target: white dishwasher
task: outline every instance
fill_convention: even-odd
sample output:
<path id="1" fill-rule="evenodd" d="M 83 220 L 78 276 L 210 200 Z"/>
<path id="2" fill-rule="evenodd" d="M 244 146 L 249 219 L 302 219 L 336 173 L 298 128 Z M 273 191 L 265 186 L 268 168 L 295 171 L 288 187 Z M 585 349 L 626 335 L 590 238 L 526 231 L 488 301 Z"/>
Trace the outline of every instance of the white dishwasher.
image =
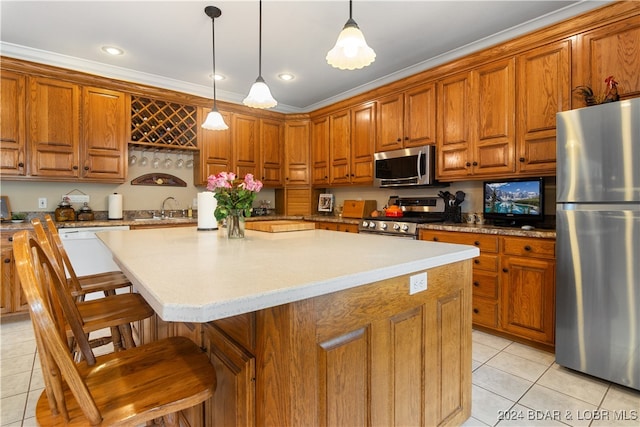
<path id="1" fill-rule="evenodd" d="M 129 230 L 129 226 L 108 226 L 104 227 L 59 228 L 58 232 L 74 269 L 76 275 L 80 276 L 120 270 L 113 260 L 111 252 L 106 247 L 96 236 L 96 232 L 117 232 L 120 230 Z"/>

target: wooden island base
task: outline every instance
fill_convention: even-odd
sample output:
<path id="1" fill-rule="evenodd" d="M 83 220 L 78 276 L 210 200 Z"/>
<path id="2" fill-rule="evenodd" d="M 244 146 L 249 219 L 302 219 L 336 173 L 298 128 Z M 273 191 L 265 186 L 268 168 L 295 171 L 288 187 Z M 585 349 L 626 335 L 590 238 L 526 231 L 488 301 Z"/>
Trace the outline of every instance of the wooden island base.
<path id="1" fill-rule="evenodd" d="M 141 333 L 145 340 L 176 334 L 188 336 L 206 348 L 217 371 L 218 383 L 214 397 L 200 409 L 184 415 L 190 425 L 233 426 L 416 426 L 459 425 L 469 418 L 471 410 L 471 260 L 466 260 L 428 270 L 428 290 L 409 296 L 409 276 L 402 276 L 326 295 L 203 324 L 162 322 L 158 319 L 146 323 Z"/>

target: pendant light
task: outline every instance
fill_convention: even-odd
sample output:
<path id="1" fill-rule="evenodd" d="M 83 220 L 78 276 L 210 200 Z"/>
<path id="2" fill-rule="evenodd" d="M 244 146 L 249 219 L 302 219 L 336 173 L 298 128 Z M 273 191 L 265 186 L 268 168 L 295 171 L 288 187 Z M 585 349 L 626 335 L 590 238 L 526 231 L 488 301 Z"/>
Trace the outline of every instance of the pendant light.
<path id="1" fill-rule="evenodd" d="M 213 107 L 211 111 L 207 116 L 206 120 L 201 126 L 202 128 L 210 130 L 224 130 L 228 129 L 228 126 L 225 122 L 217 107 L 216 92 L 216 82 L 215 73 L 216 69 L 215 64 L 215 33 L 214 22 L 216 18 L 221 16 L 221 11 L 219 8 L 212 6 L 207 6 L 204 10 L 206 15 L 210 17 L 212 21 L 212 25 L 213 63 L 213 77 L 212 75 L 213 83 Z"/>
<path id="2" fill-rule="evenodd" d="M 273 107 L 277 105 L 277 101 L 273 97 L 261 74 L 261 66 L 262 58 L 261 54 L 262 46 L 262 0 L 260 0 L 259 5 L 259 74 L 255 82 L 250 89 L 248 96 L 243 101 L 244 104 L 250 107 L 263 109 Z"/>
<path id="3" fill-rule="evenodd" d="M 363 34 L 356 23 L 352 18 L 352 1 L 349 1 L 349 18 L 338 37 L 335 46 L 328 53 L 326 57 L 328 64 L 336 68 L 349 70 L 360 69 L 371 64 L 375 60 L 376 54 L 367 44 Z"/>

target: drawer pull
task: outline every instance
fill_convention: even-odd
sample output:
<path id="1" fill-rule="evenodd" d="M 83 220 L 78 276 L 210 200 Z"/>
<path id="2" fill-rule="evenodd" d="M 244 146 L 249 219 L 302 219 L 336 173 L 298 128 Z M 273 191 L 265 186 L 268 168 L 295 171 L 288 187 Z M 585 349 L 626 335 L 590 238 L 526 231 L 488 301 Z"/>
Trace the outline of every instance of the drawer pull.
<path id="1" fill-rule="evenodd" d="M 437 242 L 438 241 L 439 241 L 438 237 L 433 237 L 433 239 L 432 240 Z"/>
<path id="2" fill-rule="evenodd" d="M 479 287 L 480 286 L 479 282 L 475 281 L 474 283 L 473 281 L 473 285 L 476 287 Z"/>
<path id="3" fill-rule="evenodd" d="M 474 308 L 473 311 L 476 315 L 477 314 L 479 313 L 479 310 L 476 308 Z"/>
<path id="4" fill-rule="evenodd" d="M 480 264 L 480 260 L 476 259 L 475 258 L 474 263 L 477 264 L 475 265 Z"/>
<path id="5" fill-rule="evenodd" d="M 504 268 L 501 270 L 505 273 L 508 273 L 509 272 L 508 268 Z"/>
<path id="6" fill-rule="evenodd" d="M 525 247 L 524 245 L 524 250 L 526 251 L 530 251 L 532 250 L 531 246 L 527 245 Z"/>
<path id="7" fill-rule="evenodd" d="M 5 258 L 4 261 L 4 263 L 8 264 L 8 262 L 9 264 L 11 260 L 9 258 Z"/>
<path id="8" fill-rule="evenodd" d="M 479 241 L 475 241 L 474 244 L 476 246 L 480 246 L 480 242 Z"/>
<path id="9" fill-rule="evenodd" d="M 9 236 L 11 237 L 8 237 L 8 241 L 11 242 L 13 242 L 13 236 Z"/>

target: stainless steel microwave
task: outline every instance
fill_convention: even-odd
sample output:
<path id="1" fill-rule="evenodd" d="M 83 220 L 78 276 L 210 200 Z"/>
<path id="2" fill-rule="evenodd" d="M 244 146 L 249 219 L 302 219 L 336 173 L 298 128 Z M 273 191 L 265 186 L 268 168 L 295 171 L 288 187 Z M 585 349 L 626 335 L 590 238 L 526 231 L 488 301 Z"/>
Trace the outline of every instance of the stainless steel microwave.
<path id="1" fill-rule="evenodd" d="M 435 146 L 431 145 L 426 146 L 374 153 L 374 185 L 381 187 L 403 187 L 432 185 L 436 183 L 435 178 Z"/>

